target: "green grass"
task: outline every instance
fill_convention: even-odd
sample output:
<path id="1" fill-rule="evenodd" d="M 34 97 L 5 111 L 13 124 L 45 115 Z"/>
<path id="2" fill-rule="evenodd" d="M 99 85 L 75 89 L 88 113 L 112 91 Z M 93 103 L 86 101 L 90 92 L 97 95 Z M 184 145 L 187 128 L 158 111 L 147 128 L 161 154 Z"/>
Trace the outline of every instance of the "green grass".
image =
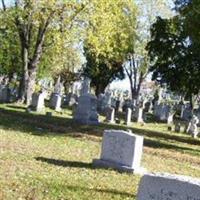
<path id="1" fill-rule="evenodd" d="M 143 126 L 139 124 L 134 123 L 129 127 L 122 125 L 111 125 L 103 123 L 98 126 L 79 126 L 73 123 L 70 109 L 64 110 L 63 114 L 53 112 L 53 117 L 46 117 L 43 112 L 39 115 L 36 113 L 26 113 L 24 108 L 17 105 L 0 105 L 0 199 L 7 200 L 14 200 L 18 199 L 35 200 L 52 199 L 50 200 L 73 199 L 124 199 L 136 199 L 138 184 L 141 177 L 132 174 L 120 173 L 113 170 L 97 169 L 93 168 L 91 164 L 93 158 L 99 158 L 101 147 L 102 134 L 104 129 L 132 129 L 132 132 L 145 136 L 142 164 L 149 172 L 166 172 L 187 175 L 194 177 L 200 177 L 200 140 L 191 138 L 191 136 L 181 133 L 168 132 L 165 124 L 148 123 Z"/>

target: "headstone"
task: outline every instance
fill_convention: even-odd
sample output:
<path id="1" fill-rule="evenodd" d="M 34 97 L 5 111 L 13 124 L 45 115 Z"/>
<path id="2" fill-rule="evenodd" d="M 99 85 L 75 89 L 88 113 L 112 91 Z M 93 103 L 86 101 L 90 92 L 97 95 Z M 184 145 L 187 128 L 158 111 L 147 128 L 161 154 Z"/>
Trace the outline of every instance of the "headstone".
<path id="1" fill-rule="evenodd" d="M 190 120 L 192 117 L 192 111 L 190 107 L 190 105 L 185 105 L 184 110 L 182 107 L 183 110 L 182 111 L 181 118 L 186 121 L 190 121 Z"/>
<path id="2" fill-rule="evenodd" d="M 175 123 L 175 132 L 180 133 L 181 129 L 181 124 L 179 123 Z"/>
<path id="3" fill-rule="evenodd" d="M 91 80 L 89 78 L 85 77 L 83 82 L 82 85 L 80 95 L 89 94 L 90 92 L 90 84 Z"/>
<path id="4" fill-rule="evenodd" d="M 50 108 L 51 108 L 57 111 L 61 111 L 61 104 L 62 98 L 60 94 L 54 93 L 51 95 L 50 102 Z"/>
<path id="5" fill-rule="evenodd" d="M 103 107 L 106 108 L 111 106 L 112 102 L 112 95 L 111 91 L 107 90 L 104 96 L 103 101 Z"/>
<path id="6" fill-rule="evenodd" d="M 106 110 L 106 121 L 110 123 L 115 123 L 115 109 L 112 107 L 107 107 Z"/>
<path id="7" fill-rule="evenodd" d="M 173 119 L 174 113 L 169 113 L 167 120 L 167 124 L 169 125 L 173 123 Z"/>
<path id="8" fill-rule="evenodd" d="M 200 200 L 200 180 L 198 179 L 193 178 L 184 176 L 180 176 L 167 174 L 147 174 L 142 177 L 142 178 L 140 182 L 138 191 L 136 199 L 139 200 Z"/>
<path id="9" fill-rule="evenodd" d="M 82 95 L 80 96 L 78 100 L 78 104 L 73 114 L 74 116 L 74 121 L 81 124 L 90 125 L 97 124 L 99 123 L 98 119 L 97 106 L 97 98 L 93 95 L 89 93 L 90 89 L 90 84 L 89 86 L 90 80 L 87 78 L 86 78 L 83 85 L 81 92 Z"/>
<path id="10" fill-rule="evenodd" d="M 143 108 L 138 108 L 136 111 L 137 119 L 136 119 L 138 123 L 143 123 L 144 122 L 143 117 Z"/>
<path id="11" fill-rule="evenodd" d="M 197 116 L 193 115 L 193 116 L 188 126 L 187 133 L 191 134 L 194 138 L 196 138 L 199 132 L 198 131 L 197 125 L 199 122 L 199 120 Z"/>
<path id="12" fill-rule="evenodd" d="M 43 93 L 36 94 L 38 93 L 34 93 L 32 97 L 32 101 L 31 106 L 32 109 L 38 112 L 40 112 L 45 108 L 44 104 L 44 100 L 45 96 Z"/>
<path id="13" fill-rule="evenodd" d="M 132 173 L 132 172 L 141 174 L 144 173 L 144 169 L 140 167 L 141 157 L 142 157 L 143 141 L 143 137 L 141 136 L 136 135 L 129 132 L 118 130 L 105 130 L 104 132 L 102 146 L 100 159 L 94 159 L 93 161 L 93 165 L 98 167 L 111 168 L 124 172 L 128 172 Z"/>
<path id="14" fill-rule="evenodd" d="M 74 121 L 81 124 L 90 125 L 97 124 L 99 123 L 98 119 L 97 106 L 97 99 L 94 95 L 90 94 L 85 94 L 81 96 L 80 96 L 78 100 L 78 104 L 75 110 L 74 115 Z"/>
<path id="15" fill-rule="evenodd" d="M 65 96 L 63 104 L 68 106 L 72 106 L 77 103 L 78 99 L 77 95 L 73 93 L 69 93 Z"/>
<path id="16" fill-rule="evenodd" d="M 1 85 L 0 88 L 0 101 L 1 103 L 5 103 L 9 102 L 10 93 L 9 92 L 9 88 L 7 86 L 3 85 Z"/>
<path id="17" fill-rule="evenodd" d="M 131 108 L 127 108 L 126 115 L 125 123 L 126 125 L 130 125 L 131 123 L 132 109 Z"/>
<path id="18" fill-rule="evenodd" d="M 156 118 L 160 121 L 167 121 L 168 119 L 168 118 L 170 111 L 170 107 L 169 105 L 159 104 L 155 104 L 154 109 L 154 114 Z"/>
<path id="19" fill-rule="evenodd" d="M 144 106 L 144 112 L 148 113 L 150 111 L 151 103 L 152 102 L 146 102 Z"/>
<path id="20" fill-rule="evenodd" d="M 59 94 L 63 93 L 62 92 L 62 88 L 63 86 L 61 82 L 61 77 L 59 76 L 55 85 L 54 89 L 54 93 Z"/>

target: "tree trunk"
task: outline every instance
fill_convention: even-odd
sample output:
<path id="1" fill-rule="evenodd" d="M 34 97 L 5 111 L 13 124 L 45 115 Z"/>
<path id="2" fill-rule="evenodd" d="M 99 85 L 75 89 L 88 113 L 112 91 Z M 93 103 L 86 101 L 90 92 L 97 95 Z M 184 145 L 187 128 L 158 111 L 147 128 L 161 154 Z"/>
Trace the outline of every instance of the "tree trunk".
<path id="1" fill-rule="evenodd" d="M 107 85 L 103 84 L 98 84 L 97 86 L 96 84 L 95 91 L 95 95 L 97 96 L 101 94 L 102 93 L 104 93 L 105 89 L 106 88 L 108 84 Z"/>
<path id="2" fill-rule="evenodd" d="M 190 97 L 189 101 L 190 99 L 190 104 L 192 112 L 193 115 L 194 106 L 193 97 L 193 95 L 191 93 L 189 99 Z"/>
<path id="3" fill-rule="evenodd" d="M 23 47 L 22 55 L 23 67 L 23 72 L 22 77 L 20 81 L 19 91 L 18 96 L 18 100 L 22 102 L 24 102 L 26 98 L 27 85 L 29 77 L 28 70 L 28 48 Z"/>
<path id="4" fill-rule="evenodd" d="M 35 67 L 33 68 L 28 70 L 29 74 L 27 85 L 26 96 L 26 102 L 25 102 L 27 106 L 31 105 L 32 95 L 33 94 L 36 80 L 36 70 L 37 68 Z"/>

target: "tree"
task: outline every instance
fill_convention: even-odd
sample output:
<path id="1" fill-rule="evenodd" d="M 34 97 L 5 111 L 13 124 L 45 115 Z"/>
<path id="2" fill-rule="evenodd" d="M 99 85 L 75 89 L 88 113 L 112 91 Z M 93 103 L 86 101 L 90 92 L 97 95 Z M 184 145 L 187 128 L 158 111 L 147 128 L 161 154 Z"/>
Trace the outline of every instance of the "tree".
<path id="1" fill-rule="evenodd" d="M 40 0 L 36 1 L 32 0 L 15 0 L 13 9 L 7 9 L 3 10 L 9 15 L 6 15 L 7 19 L 12 22 L 12 27 L 15 27 L 17 32 L 18 32 L 20 44 L 22 65 L 23 65 L 22 70 L 23 71 L 22 76 L 20 95 L 21 99 L 25 99 L 28 106 L 30 104 L 31 98 L 33 92 L 39 66 L 41 62 L 42 56 L 48 47 L 48 45 L 46 42 L 47 35 L 52 32 L 57 33 L 59 32 L 61 25 L 66 29 L 70 29 L 73 25 L 73 23 L 84 8 L 85 4 L 75 1 Z M 56 35 L 51 34 L 51 42 L 59 35 L 55 34 Z M 52 48 L 51 44 L 49 47 Z M 68 35 L 65 36 L 68 37 Z"/>
<path id="2" fill-rule="evenodd" d="M 89 10 L 90 15 L 87 24 L 87 36 L 84 41 L 85 54 L 87 61 L 84 73 L 91 78 L 91 82 L 94 87 L 97 94 L 104 92 L 105 87 L 116 78 L 123 78 L 123 72 L 122 65 L 126 58 L 127 53 L 131 51 L 134 43 L 135 32 L 136 8 L 135 3 L 131 0 L 93 0 L 90 5 Z"/>
<path id="3" fill-rule="evenodd" d="M 118 79 L 123 79 L 124 77 L 124 73 L 122 65 L 122 63 L 115 62 L 114 60 L 108 60 L 108 58 L 100 57 L 99 55 L 98 60 L 95 56 L 89 49 L 85 48 L 84 51 L 85 52 L 84 54 L 86 58 L 87 62 L 86 66 L 83 69 L 83 75 L 88 77 L 91 78 L 91 86 L 95 89 L 95 93 L 97 96 L 101 93 L 104 93 L 104 91 L 108 84 L 110 84 L 113 80 Z"/>
<path id="4" fill-rule="evenodd" d="M 200 1 L 196 0 L 177 0 L 175 6 L 176 4 L 176 10 L 180 13 L 179 17 L 182 17 L 184 22 L 185 30 L 189 34 L 192 39 L 192 41 L 196 41 L 194 42 L 198 44 L 200 43 L 200 25 L 199 21 L 200 15 Z"/>
<path id="5" fill-rule="evenodd" d="M 150 27 L 153 22 L 154 22 L 157 15 L 162 16 L 170 16 L 171 14 L 169 3 L 164 0 L 138 0 L 140 1 L 136 1 L 138 7 L 139 13 L 137 17 L 137 21 L 136 32 L 135 42 L 133 47 L 133 51 L 128 53 L 130 54 L 126 56 L 128 61 L 124 64 L 124 68 L 130 83 L 130 88 L 132 100 L 134 99 L 137 101 L 139 100 L 139 96 L 142 82 L 144 81 L 149 71 L 150 62 L 149 61 L 148 53 L 146 50 L 146 46 L 148 42 L 150 39 Z"/>
<path id="6" fill-rule="evenodd" d="M 188 20 L 187 15 L 190 16 L 191 12 L 190 8 L 191 4 L 185 4 L 186 7 L 180 9 L 182 11 L 172 18 L 168 19 L 157 18 L 157 21 L 153 25 L 151 31 L 151 36 L 152 38 L 148 45 L 148 49 L 149 53 L 152 63 L 151 70 L 153 73 L 153 79 L 155 79 L 161 83 L 167 83 L 170 89 L 184 95 L 189 97 L 190 103 L 192 109 L 194 106 L 194 96 L 200 92 L 200 85 L 199 81 L 200 71 L 200 60 L 199 55 L 200 51 L 200 47 L 199 43 L 197 43 L 192 31 L 188 27 Z M 198 13 L 193 12 L 195 18 Z M 185 11 L 182 13 L 183 9 Z M 185 13 L 186 9 L 188 11 Z"/>
<path id="7" fill-rule="evenodd" d="M 11 79 L 14 73 L 19 75 L 20 73 L 20 67 L 22 63 L 21 62 L 20 55 L 20 51 L 19 44 L 18 35 L 13 27 L 9 26 L 11 25 L 11 21 L 10 20 L 6 20 L 7 18 L 7 11 L 4 0 L 1 1 L 2 10 L 0 10 L 0 73 L 1 75 L 9 77 L 9 79 Z"/>

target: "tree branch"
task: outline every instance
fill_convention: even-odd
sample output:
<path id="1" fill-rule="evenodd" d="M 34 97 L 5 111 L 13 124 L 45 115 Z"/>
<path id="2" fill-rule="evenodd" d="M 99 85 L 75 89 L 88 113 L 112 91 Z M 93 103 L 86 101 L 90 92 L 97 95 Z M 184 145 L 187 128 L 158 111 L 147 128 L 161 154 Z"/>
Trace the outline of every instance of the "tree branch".
<path id="1" fill-rule="evenodd" d="M 5 2 L 4 0 L 1 0 L 2 4 L 3 11 L 6 11 L 6 7 Z"/>

